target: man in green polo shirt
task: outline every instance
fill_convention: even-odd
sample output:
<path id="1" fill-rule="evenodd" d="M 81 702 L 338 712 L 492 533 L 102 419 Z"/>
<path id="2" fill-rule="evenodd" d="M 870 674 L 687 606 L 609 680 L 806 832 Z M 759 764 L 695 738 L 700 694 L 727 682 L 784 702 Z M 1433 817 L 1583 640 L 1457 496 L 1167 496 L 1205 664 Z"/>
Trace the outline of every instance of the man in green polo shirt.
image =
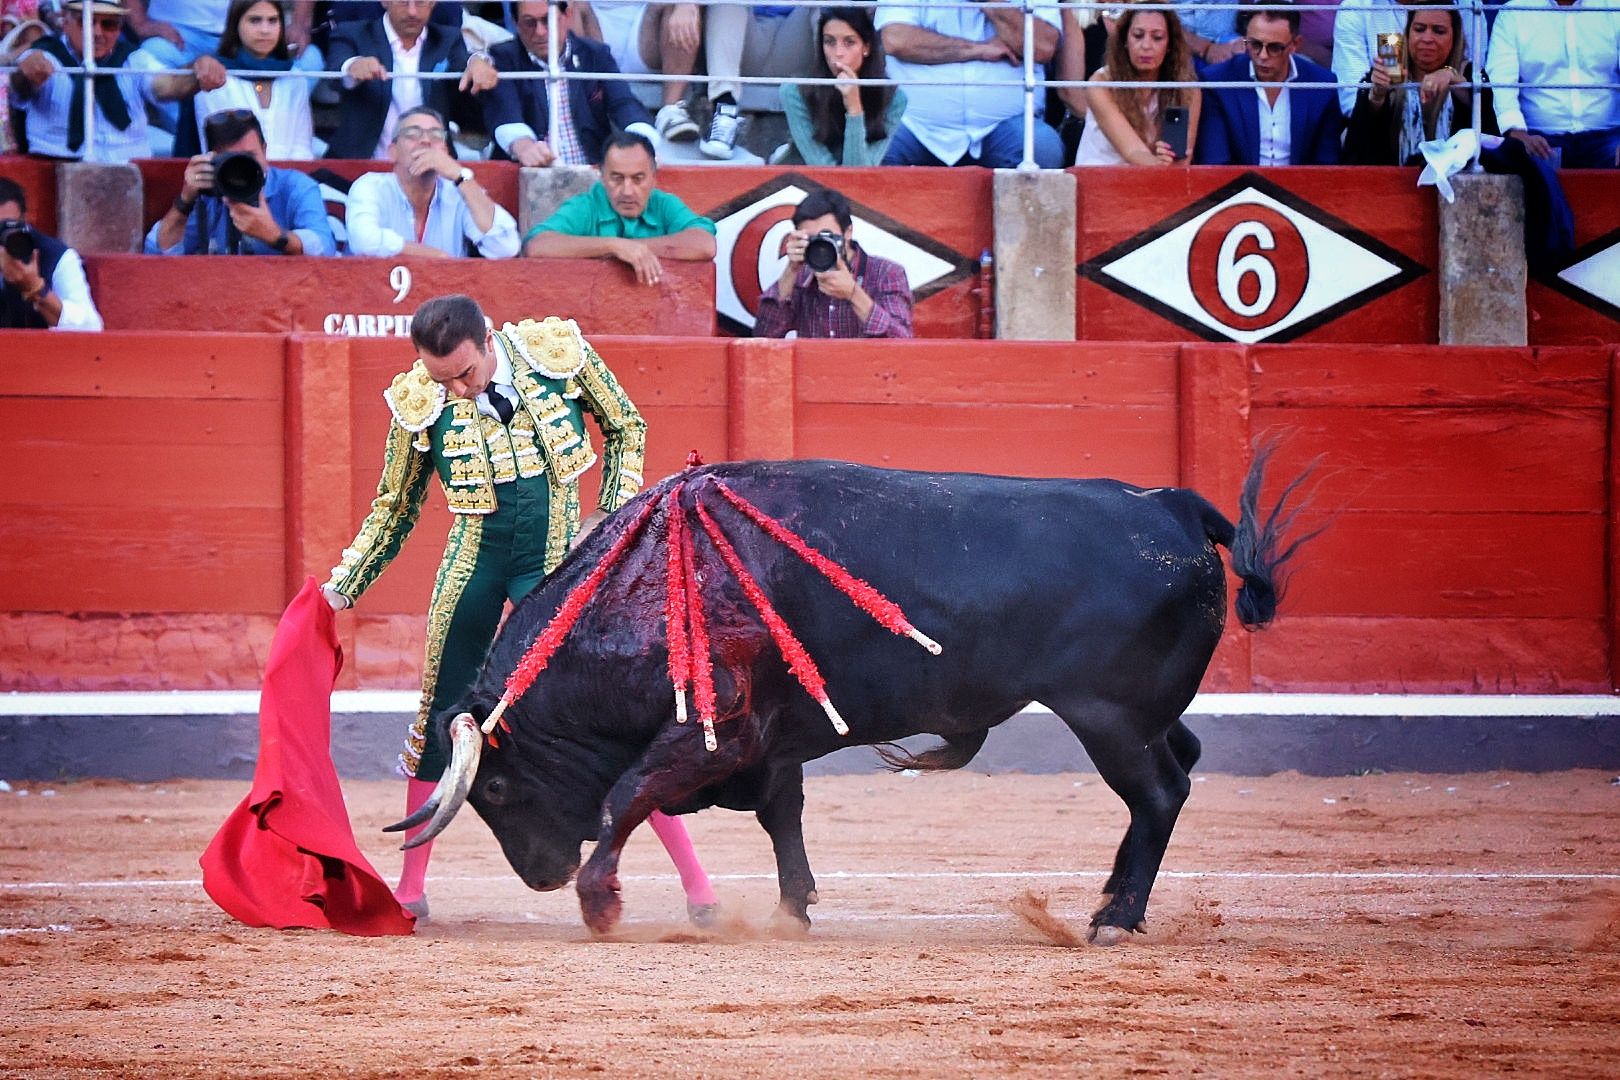
<path id="1" fill-rule="evenodd" d="M 710 261 L 716 256 L 715 223 L 693 212 L 677 197 L 656 187 L 657 165 L 652 142 L 640 135 L 623 131 L 608 138 L 600 170 L 602 178 L 587 191 L 564 202 L 549 218 L 532 228 L 525 236 L 524 254 L 533 257 L 615 257 L 629 265 L 642 285 L 658 285 L 662 276 L 661 258 L 696 261 Z"/>

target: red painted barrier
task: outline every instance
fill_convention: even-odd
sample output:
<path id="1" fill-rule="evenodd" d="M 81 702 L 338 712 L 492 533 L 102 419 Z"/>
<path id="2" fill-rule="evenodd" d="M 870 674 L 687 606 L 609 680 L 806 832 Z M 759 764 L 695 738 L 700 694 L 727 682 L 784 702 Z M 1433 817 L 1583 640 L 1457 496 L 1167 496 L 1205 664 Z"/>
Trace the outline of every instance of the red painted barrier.
<path id="1" fill-rule="evenodd" d="M 473 294 L 497 323 L 542 313 L 565 312 L 576 318 L 586 333 L 605 332 L 707 336 L 713 332 L 713 267 L 706 263 L 669 261 L 658 286 L 638 285 L 628 267 L 614 260 L 573 259 L 511 260 L 404 258 L 389 259 L 255 258 L 224 256 L 89 255 L 84 257 L 93 295 L 109 329 L 169 330 L 204 328 L 218 331 L 305 332 L 409 341 L 409 317 L 426 298 L 456 292 Z"/>
<path id="2" fill-rule="evenodd" d="M 1620 342 L 1620 198 L 1614 172 L 1606 170 L 1580 170 L 1560 173 L 1575 218 L 1577 251 L 1570 258 L 1532 277 L 1527 290 L 1530 343 L 1541 345 L 1602 345 Z"/>
<path id="3" fill-rule="evenodd" d="M 22 156 L 0 155 L 0 175 L 16 182 L 23 188 L 27 199 L 29 220 L 43 232 L 55 236 L 58 231 L 56 204 L 56 163 Z"/>
<path id="4" fill-rule="evenodd" d="M 710 460 L 749 456 L 829 456 L 894 466 L 1036 475 L 1110 475 L 1147 485 L 1188 483 L 1231 514 L 1254 438 L 1288 432 L 1271 476 L 1279 483 L 1321 452 L 1328 457 L 1309 525 L 1331 523 L 1300 562 L 1281 622 L 1261 636 L 1230 629 L 1205 685 L 1209 689 L 1549 692 L 1604 691 L 1613 685 L 1620 628 L 1616 544 L 1620 514 L 1615 405 L 1620 352 L 1585 348 L 1479 349 L 953 342 L 855 343 L 603 337 L 596 341 L 650 421 L 648 480 L 677 470 L 693 448 Z M 21 356 L 0 392 L 0 447 L 23 480 L 0 496 L 0 689 L 255 686 L 275 615 L 305 573 L 325 574 L 373 496 L 388 417 L 379 390 L 412 359 L 404 342 L 302 336 L 3 333 L 0 355 Z M 437 490 L 404 554 L 343 624 L 352 686 L 408 687 L 419 671 L 423 614 L 448 518 Z"/>

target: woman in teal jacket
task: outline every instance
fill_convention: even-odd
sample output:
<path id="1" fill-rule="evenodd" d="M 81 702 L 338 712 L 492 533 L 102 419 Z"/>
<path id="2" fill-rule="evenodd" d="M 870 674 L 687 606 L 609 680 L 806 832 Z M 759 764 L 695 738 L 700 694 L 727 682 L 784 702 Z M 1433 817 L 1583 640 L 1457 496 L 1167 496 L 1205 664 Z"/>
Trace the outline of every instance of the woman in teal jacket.
<path id="1" fill-rule="evenodd" d="M 792 164 L 870 166 L 879 165 L 904 112 L 906 96 L 897 87 L 857 85 L 855 79 L 886 79 L 886 64 L 880 37 L 873 25 L 870 9 L 847 7 L 824 8 L 819 19 L 820 52 L 813 77 L 839 80 L 837 85 L 801 86 L 783 83 L 780 94 L 793 142 L 774 160 Z"/>

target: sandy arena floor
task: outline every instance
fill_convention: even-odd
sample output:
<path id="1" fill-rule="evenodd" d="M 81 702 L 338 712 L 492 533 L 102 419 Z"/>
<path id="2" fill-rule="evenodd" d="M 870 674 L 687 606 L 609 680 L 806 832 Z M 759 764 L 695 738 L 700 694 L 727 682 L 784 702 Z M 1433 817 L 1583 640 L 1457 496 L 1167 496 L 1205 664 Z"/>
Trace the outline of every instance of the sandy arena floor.
<path id="1" fill-rule="evenodd" d="M 1475 1076 L 1508 1072 L 1570 1077 L 1620 1076 L 1620 789 L 1605 772 L 1383 776 L 1336 778 L 1198 776 L 1150 907 L 1149 933 L 1115 949 L 1062 947 L 1013 909 L 1027 892 L 1045 896 L 1062 923 L 1081 933 L 1124 825 L 1122 806 L 1094 775 L 834 777 L 810 781 L 806 834 L 822 897 L 808 941 L 766 936 L 776 890 L 768 842 L 749 816 L 713 811 L 687 821 L 727 906 L 722 932 L 702 935 L 685 926 L 678 883 L 649 831 L 636 835 L 623 862 L 627 918 L 620 941 L 590 941 L 571 891 L 534 895 L 520 886 L 471 810 L 439 842 L 429 886 L 435 917 L 411 939 L 364 940 L 327 933 L 258 931 L 232 922 L 201 892 L 196 857 L 247 785 L 231 782 L 25 784 L 0 796 L 0 1077 L 391 1076 L 880 1077 L 1016 1075 Z M 372 781 L 347 786 L 361 845 L 390 879 L 398 857 L 377 828 L 394 819 L 403 785 Z"/>

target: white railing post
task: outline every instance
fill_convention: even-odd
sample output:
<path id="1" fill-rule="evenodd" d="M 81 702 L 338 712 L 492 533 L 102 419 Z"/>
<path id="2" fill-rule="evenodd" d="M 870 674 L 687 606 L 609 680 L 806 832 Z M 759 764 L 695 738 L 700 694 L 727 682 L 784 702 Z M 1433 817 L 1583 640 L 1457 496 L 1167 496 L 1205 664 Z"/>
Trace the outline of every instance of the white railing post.
<path id="1" fill-rule="evenodd" d="M 558 82 L 561 54 L 558 35 L 560 23 L 559 6 L 553 3 L 548 5 L 548 42 L 547 46 L 548 66 L 546 89 L 548 121 L 547 140 L 553 154 L 558 154 L 560 145 L 559 128 L 559 112 L 556 90 L 560 85 L 563 95 L 571 91 L 566 81 Z M 495 138 L 492 130 L 489 137 Z"/>
<path id="2" fill-rule="evenodd" d="M 93 21 L 93 4 L 85 3 L 82 8 L 82 62 L 85 69 L 85 91 L 83 106 L 83 121 L 84 141 L 81 147 L 81 160 L 89 160 L 94 145 L 96 134 L 95 114 L 96 110 L 96 62 L 94 54 Z"/>
<path id="3" fill-rule="evenodd" d="M 1480 46 L 1483 39 L 1484 13 L 1482 0 L 1470 0 L 1471 26 L 1470 42 L 1474 53 L 1474 62 L 1471 69 L 1471 123 L 1476 136 L 1474 152 L 1469 167 L 1469 172 L 1480 172 L 1484 170 L 1481 163 L 1483 127 L 1482 76 L 1485 58 Z"/>
<path id="4" fill-rule="evenodd" d="M 1024 136 L 1023 157 L 1018 168 L 1022 171 L 1031 171 L 1039 168 L 1034 158 L 1035 130 L 1034 37 L 1034 11 L 1032 0 L 1022 0 L 1021 4 L 1023 15 L 1024 118 L 1023 132 Z"/>

